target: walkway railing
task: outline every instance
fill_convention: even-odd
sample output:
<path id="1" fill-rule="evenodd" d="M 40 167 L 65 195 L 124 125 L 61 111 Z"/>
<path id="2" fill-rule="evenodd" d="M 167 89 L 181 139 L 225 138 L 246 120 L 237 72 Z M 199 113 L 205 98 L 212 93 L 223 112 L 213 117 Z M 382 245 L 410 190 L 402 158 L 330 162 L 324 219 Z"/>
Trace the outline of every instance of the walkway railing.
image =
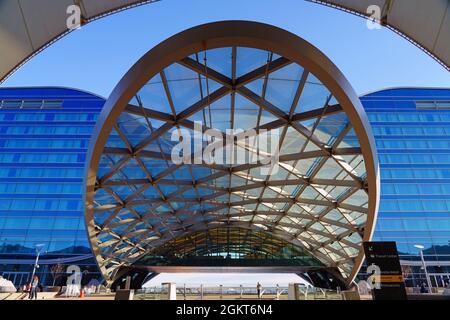
<path id="1" fill-rule="evenodd" d="M 277 286 L 269 287 L 263 287 L 259 297 L 257 288 L 243 285 L 237 286 L 213 286 L 201 285 L 177 286 L 177 300 L 288 300 L 288 287 Z M 299 300 L 342 300 L 340 292 L 336 291 L 312 287 L 299 286 Z M 156 286 L 142 289 L 135 291 L 134 300 L 163 300 L 167 299 L 168 293 L 168 288 L 163 286 Z"/>

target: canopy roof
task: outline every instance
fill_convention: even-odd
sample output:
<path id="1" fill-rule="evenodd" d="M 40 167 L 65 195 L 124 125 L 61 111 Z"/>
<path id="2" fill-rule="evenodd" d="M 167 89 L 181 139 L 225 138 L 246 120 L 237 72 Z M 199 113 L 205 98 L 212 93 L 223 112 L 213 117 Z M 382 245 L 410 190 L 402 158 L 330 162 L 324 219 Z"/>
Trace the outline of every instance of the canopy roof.
<path id="1" fill-rule="evenodd" d="M 49 0 L 5 0 L 0 2 L 0 83 L 25 62 L 39 52 L 64 36 L 71 31 L 67 28 L 67 20 L 69 16 L 66 9 L 71 5 L 78 4 L 81 10 L 83 25 L 102 17 L 143 4 L 155 2 L 159 0 Z"/>
<path id="2" fill-rule="evenodd" d="M 112 13 L 134 7 L 141 4 L 151 3 L 159 0 L 106 0 L 6 0 L 0 2 L 0 83 L 25 62 L 39 52 L 68 33 L 66 22 L 68 16 L 66 12 L 68 6 L 77 3 L 81 5 L 84 24 Z M 450 19 L 449 0 L 338 0 L 331 1 L 307 0 L 328 5 L 366 17 L 368 5 L 379 5 L 383 10 L 383 20 L 386 25 L 406 38 L 440 62 L 445 68 L 450 69 Z"/>
<path id="3" fill-rule="evenodd" d="M 86 219 L 92 247 L 105 278 L 112 282 L 120 267 L 127 267 L 171 241 L 199 231 L 215 228 L 240 228 L 266 232 L 303 249 L 327 267 L 337 267 L 346 280 L 351 281 L 359 268 L 363 257 L 360 245 L 371 237 L 378 203 L 378 169 L 373 139 L 366 117 L 358 98 L 339 70 L 318 50 L 293 34 L 268 25 L 239 21 L 228 21 L 200 26 L 181 33 L 167 40 L 150 51 L 124 76 L 106 103 L 95 130 L 88 156 Z M 183 138 L 195 145 L 196 124 L 201 123 L 204 136 L 199 149 L 178 150 L 172 134 L 183 132 Z M 233 136 L 229 129 L 253 130 L 257 138 L 264 134 L 263 129 L 270 130 L 270 149 L 264 149 L 248 136 Z M 222 155 L 216 157 L 212 164 L 205 156 L 212 138 L 216 142 L 231 141 Z M 247 155 L 241 163 L 226 157 L 230 145 L 237 155 Z M 174 161 L 174 154 L 183 156 L 183 162 Z"/>
<path id="4" fill-rule="evenodd" d="M 367 9 L 371 6 L 376 5 L 381 9 L 381 23 L 407 39 L 430 55 L 440 63 L 448 70 L 450 70 L 450 0 L 429 0 L 425 1 L 421 0 L 306 0 L 330 6 L 365 17 L 370 17 L 373 12 Z"/>

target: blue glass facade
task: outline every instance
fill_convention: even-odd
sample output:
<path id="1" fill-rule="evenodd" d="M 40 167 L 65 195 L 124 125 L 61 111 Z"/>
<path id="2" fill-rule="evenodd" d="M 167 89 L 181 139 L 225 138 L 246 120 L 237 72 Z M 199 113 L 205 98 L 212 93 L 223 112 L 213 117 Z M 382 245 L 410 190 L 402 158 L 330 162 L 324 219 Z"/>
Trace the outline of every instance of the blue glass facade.
<path id="1" fill-rule="evenodd" d="M 450 119 L 450 89 L 391 89 L 368 94 L 361 99 L 370 120 L 378 149 L 381 171 L 381 198 L 377 224 L 374 235 L 374 240 L 385 241 L 396 241 L 399 253 L 407 275 L 407 283 L 414 286 L 426 281 L 420 262 L 419 249 L 414 245 L 422 245 L 426 248 L 423 251 L 433 285 L 441 285 L 450 279 Z"/>
<path id="2" fill-rule="evenodd" d="M 31 275 L 37 248 L 42 250 L 37 273 L 45 285 L 63 281 L 52 275 L 56 265 L 78 264 L 91 277 L 100 278 L 86 237 L 82 199 L 85 156 L 94 124 L 105 101 L 101 98 L 81 91 L 59 88 L 15 88 L 0 90 L 0 274 L 14 281 L 16 285 L 24 283 Z"/>
<path id="3" fill-rule="evenodd" d="M 95 121 L 104 103 L 102 98 L 77 90 L 58 88 L 0 88 L 0 274 L 15 281 L 16 285 L 25 282 L 31 274 L 36 252 L 36 245 L 44 244 L 38 274 L 45 284 L 52 284 L 55 279 L 52 274 L 52 266 L 76 264 L 88 271 L 89 278 L 100 278 L 86 236 L 82 199 L 85 156 Z M 441 285 L 450 278 L 450 89 L 390 89 L 368 94 L 361 99 L 370 120 L 378 149 L 381 171 L 381 200 L 374 240 L 396 241 L 407 275 L 407 285 L 416 285 L 425 281 L 424 273 L 421 269 L 419 253 L 415 245 L 425 245 L 424 253 L 433 285 Z"/>

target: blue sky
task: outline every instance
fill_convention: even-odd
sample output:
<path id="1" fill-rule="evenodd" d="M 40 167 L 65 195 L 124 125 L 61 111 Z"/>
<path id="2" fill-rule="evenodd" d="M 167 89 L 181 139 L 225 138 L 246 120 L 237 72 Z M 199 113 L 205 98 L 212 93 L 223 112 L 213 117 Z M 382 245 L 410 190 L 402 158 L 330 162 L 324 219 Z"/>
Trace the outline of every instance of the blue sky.
<path id="1" fill-rule="evenodd" d="M 450 87 L 450 77 L 448 72 L 435 61 L 413 45 L 393 32 L 384 28 L 377 30 L 369 30 L 366 25 L 366 21 L 358 17 L 332 9 L 300 0 L 232 0 L 222 1 L 200 0 L 164 0 L 157 3 L 129 10 L 94 22 L 77 30 L 51 46 L 27 63 L 1 86 L 62 86 L 78 88 L 107 97 L 126 71 L 145 53 L 160 42 L 174 34 L 196 25 L 219 20 L 250 20 L 268 23 L 288 30 L 300 36 L 324 52 L 341 70 L 359 94 L 387 87 L 407 86 Z M 263 282 L 272 285 L 298 281 L 296 275 L 250 275 L 194 275 L 180 274 L 176 275 L 162 275 L 152 280 L 153 285 L 169 280 L 181 283 L 217 283 L 218 279 L 228 285 L 234 284 Z"/>
<path id="2" fill-rule="evenodd" d="M 406 40 L 388 29 L 369 30 L 364 19 L 326 7 L 300 0 L 233 0 L 221 1 L 199 0 L 163 0 L 159 2 L 130 10 L 96 21 L 77 30 L 45 50 L 25 65 L 1 86 L 43 86 L 48 85 L 73 87 L 86 90 L 107 97 L 126 71 L 133 65 L 135 61 L 151 48 L 172 35 L 195 25 L 214 21 L 235 19 L 259 21 L 275 25 L 295 33 L 320 49 L 338 66 L 359 94 L 387 87 L 406 86 L 450 87 L 450 75 L 442 66 Z"/>

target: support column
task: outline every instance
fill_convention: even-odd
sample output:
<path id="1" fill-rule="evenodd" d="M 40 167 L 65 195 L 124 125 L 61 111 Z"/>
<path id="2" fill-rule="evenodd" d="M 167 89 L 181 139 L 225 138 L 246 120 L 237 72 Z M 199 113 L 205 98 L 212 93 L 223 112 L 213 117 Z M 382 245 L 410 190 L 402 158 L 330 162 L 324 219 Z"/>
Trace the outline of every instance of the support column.
<path id="1" fill-rule="evenodd" d="M 162 283 L 162 286 L 167 286 L 167 293 L 166 300 L 177 300 L 176 283 L 170 282 L 166 283 Z"/>
<path id="2" fill-rule="evenodd" d="M 288 288 L 288 300 L 300 300 L 299 283 L 289 283 Z"/>

